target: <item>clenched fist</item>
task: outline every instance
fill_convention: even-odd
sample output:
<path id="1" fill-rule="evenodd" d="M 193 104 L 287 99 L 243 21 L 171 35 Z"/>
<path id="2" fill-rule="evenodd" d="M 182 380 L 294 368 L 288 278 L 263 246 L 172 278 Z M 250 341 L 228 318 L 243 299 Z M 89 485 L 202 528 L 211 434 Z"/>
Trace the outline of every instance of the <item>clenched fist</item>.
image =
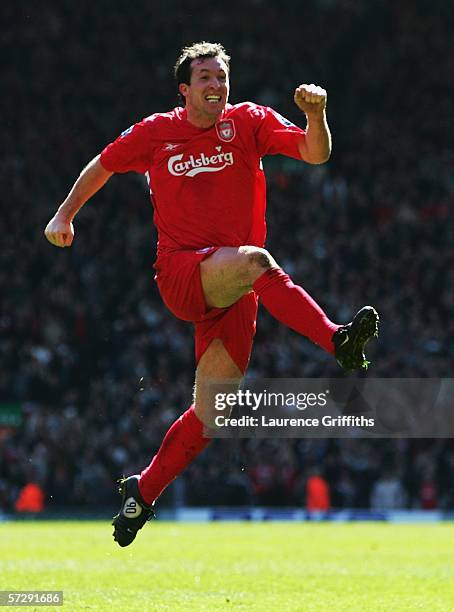
<path id="1" fill-rule="evenodd" d="M 74 230 L 73 223 L 61 217 L 57 213 L 49 222 L 45 229 L 44 233 L 48 241 L 52 244 L 59 247 L 70 247 L 74 238 Z"/>
<path id="2" fill-rule="evenodd" d="M 294 100 L 297 106 L 307 115 L 315 115 L 317 114 L 322 115 L 326 107 L 327 101 L 327 92 L 323 88 L 313 84 L 307 85 L 308 84 L 303 84 L 296 88 L 294 96 Z"/>

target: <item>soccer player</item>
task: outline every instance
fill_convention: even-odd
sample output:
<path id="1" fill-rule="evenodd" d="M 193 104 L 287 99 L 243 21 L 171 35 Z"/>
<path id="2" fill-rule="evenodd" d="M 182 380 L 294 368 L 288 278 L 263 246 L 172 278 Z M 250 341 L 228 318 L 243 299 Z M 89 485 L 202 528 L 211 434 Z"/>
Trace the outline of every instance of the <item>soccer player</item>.
<path id="1" fill-rule="evenodd" d="M 229 57 L 221 44 L 202 42 L 183 49 L 176 63 L 175 74 L 183 105 L 165 113 L 155 113 L 125 131 L 86 166 L 45 230 L 46 239 L 58 247 L 69 247 L 74 239 L 73 219 L 80 208 L 116 173 L 133 171 L 147 175 L 158 235 L 155 278 L 164 303 L 174 315 L 195 325 L 196 376 L 193 403 L 169 429 L 157 453 L 141 474 L 122 479 L 120 490 L 122 498 L 120 511 L 113 519 L 114 537 L 120 546 L 128 546 L 153 512 L 154 503 L 164 489 L 209 443 L 203 428 L 213 426 L 214 412 L 207 381 L 211 379 L 242 379 L 248 364 L 255 330 L 258 300 L 277 319 L 335 356 L 340 365 L 347 370 L 367 367 L 364 351 L 365 344 L 378 333 L 378 314 L 372 306 L 362 308 L 348 325 L 333 323 L 302 287 L 295 284 L 265 248 L 265 181 L 261 160 L 266 155 L 281 154 L 312 164 L 322 164 L 330 157 L 331 139 L 326 117 L 327 93 L 320 86 L 302 84 L 295 89 L 294 101 L 306 116 L 306 130 L 299 128 L 270 108 L 248 102 L 229 105 Z"/>

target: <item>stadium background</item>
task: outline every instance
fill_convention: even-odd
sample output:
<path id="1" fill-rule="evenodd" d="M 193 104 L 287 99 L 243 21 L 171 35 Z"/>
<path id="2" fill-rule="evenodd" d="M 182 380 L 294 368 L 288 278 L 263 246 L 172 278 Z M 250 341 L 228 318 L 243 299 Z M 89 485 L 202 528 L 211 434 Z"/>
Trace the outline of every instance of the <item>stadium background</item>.
<path id="1" fill-rule="evenodd" d="M 42 230 L 83 166 L 124 129 L 142 117 L 176 105 L 171 69 L 181 46 L 200 39 L 220 40 L 232 55 L 232 102 L 248 99 L 271 106 L 295 122 L 305 123 L 292 101 L 293 88 L 302 81 L 325 85 L 335 149 L 328 165 L 313 168 L 278 157 L 267 161 L 269 248 L 277 260 L 316 297 L 334 319 L 346 322 L 362 303 L 375 304 L 383 321 L 380 341 L 371 350 L 374 365 L 371 375 L 386 377 L 450 377 L 453 359 L 452 226 L 448 223 L 453 194 L 452 106 L 454 57 L 446 42 L 451 30 L 449 3 L 412 1 L 316 0 L 305 2 L 232 1 L 227 9 L 204 0 L 190 8 L 183 2 L 92 3 L 63 0 L 58 3 L 4 3 L 2 35 L 3 121 L 1 247 L 0 380 L 0 509 L 12 511 L 22 485 L 33 480 L 41 483 L 48 508 L 95 508 L 117 504 L 114 479 L 148 464 L 170 422 L 189 405 L 194 365 L 191 328 L 165 311 L 152 279 L 155 236 L 144 180 L 134 174 L 115 178 L 81 211 L 76 222 L 76 241 L 70 250 L 57 250 L 45 241 Z M 454 508 L 454 447 L 451 440 L 215 441 L 166 493 L 160 504 L 304 506 L 306 477 L 319 469 L 329 484 L 333 507 L 370 508 L 379 483 L 390 485 L 395 503 L 410 508 Z M 282 327 L 261 310 L 250 370 L 262 377 L 330 376 L 339 372 L 335 363 L 307 341 Z M 18 427 L 4 426 L 17 417 Z"/>

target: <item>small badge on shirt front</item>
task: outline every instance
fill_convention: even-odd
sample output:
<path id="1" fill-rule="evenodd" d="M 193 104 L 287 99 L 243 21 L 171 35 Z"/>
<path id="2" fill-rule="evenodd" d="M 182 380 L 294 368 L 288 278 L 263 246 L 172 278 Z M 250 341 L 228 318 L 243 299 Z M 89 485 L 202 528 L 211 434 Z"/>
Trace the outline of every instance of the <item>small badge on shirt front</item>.
<path id="1" fill-rule="evenodd" d="M 235 125 L 233 119 L 227 119 L 216 123 L 216 128 L 217 134 L 221 141 L 229 142 L 233 140 L 236 134 L 235 129 Z"/>

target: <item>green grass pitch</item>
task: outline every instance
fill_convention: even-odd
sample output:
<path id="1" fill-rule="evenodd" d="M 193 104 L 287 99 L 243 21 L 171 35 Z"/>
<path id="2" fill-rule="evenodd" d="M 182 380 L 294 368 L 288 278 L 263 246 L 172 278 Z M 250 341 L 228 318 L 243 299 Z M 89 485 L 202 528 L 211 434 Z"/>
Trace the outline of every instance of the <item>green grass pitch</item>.
<path id="1" fill-rule="evenodd" d="M 454 610 L 453 523 L 406 525 L 371 523 L 219 523 L 198 524 L 168 523 L 158 521 L 146 525 L 130 548 L 121 549 L 111 540 L 111 526 L 103 522 L 17 522 L 0 524 L 0 590 L 64 590 L 64 607 L 36 607 L 35 610 L 186 611 L 246 610 L 251 611 L 374 611 L 414 610 L 447 612 Z"/>

